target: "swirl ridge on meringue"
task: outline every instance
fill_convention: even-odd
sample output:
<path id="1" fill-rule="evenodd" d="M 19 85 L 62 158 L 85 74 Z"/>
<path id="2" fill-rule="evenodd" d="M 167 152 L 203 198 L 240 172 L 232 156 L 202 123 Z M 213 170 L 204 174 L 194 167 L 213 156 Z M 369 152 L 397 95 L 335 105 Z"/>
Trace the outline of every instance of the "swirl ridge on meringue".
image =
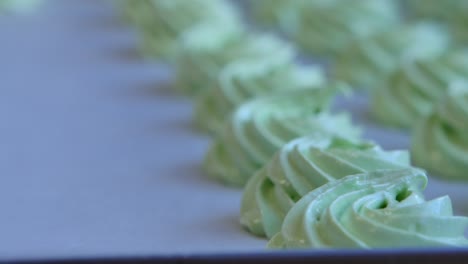
<path id="1" fill-rule="evenodd" d="M 246 59 L 237 61 L 223 68 L 220 73 L 216 85 L 212 88 L 203 93 L 197 98 L 195 110 L 195 119 L 198 126 L 204 130 L 213 133 L 220 130 L 225 119 L 234 109 L 244 102 L 255 97 L 267 95 L 277 92 L 300 89 L 312 89 L 317 88 L 324 83 L 325 78 L 323 72 L 317 67 L 296 65 L 293 60 L 291 49 L 278 50 L 274 57 L 268 57 L 255 60 Z"/>
<path id="2" fill-rule="evenodd" d="M 440 56 L 451 44 L 449 35 L 440 25 L 433 23 L 422 22 L 406 26 L 402 26 L 355 41 L 350 45 L 337 57 L 336 68 L 333 74 L 336 79 L 347 82 L 356 88 L 364 88 L 372 90 L 402 63 L 410 62 L 416 59 L 425 58 L 430 58 Z"/>
<path id="3" fill-rule="evenodd" d="M 270 238 L 279 231 L 284 217 L 297 200 L 311 191 L 329 182 L 349 175 L 379 170 L 401 169 L 409 167 L 409 154 L 405 151 L 385 151 L 370 142 L 354 142 L 337 137 L 310 136 L 296 139 L 284 145 L 264 167 L 256 172 L 254 176 L 249 180 L 244 191 L 241 207 L 241 224 L 254 234 L 261 236 L 265 235 Z"/>
<path id="4" fill-rule="evenodd" d="M 447 0 L 443 1 L 435 0 L 423 0 L 425 1 L 417 0 L 407 0 L 405 4 L 407 9 L 409 10 L 410 15 L 421 18 L 435 19 L 441 21 L 447 21 L 460 19 L 459 12 L 467 11 L 468 5 L 465 0 Z"/>
<path id="5" fill-rule="evenodd" d="M 327 184 L 309 193 L 296 203 L 286 216 L 280 232 L 271 239 L 268 246 L 274 248 L 363 248 L 424 247 L 467 246 L 468 242 L 463 233 L 468 225 L 468 217 L 453 216 L 450 198 L 445 196 L 428 201 L 423 198 L 422 191 L 427 183 L 427 176 L 420 169 L 402 169 L 400 170 L 383 170 L 348 176 L 339 180 Z"/>
<path id="6" fill-rule="evenodd" d="M 411 151 L 414 163 L 435 173 L 436 176 L 451 180 L 468 180 L 468 83 L 464 81 L 452 83 L 443 99 L 435 105 L 433 111 L 422 119 L 413 130 Z"/>
<path id="7" fill-rule="evenodd" d="M 448 27 L 451 33 L 460 46 L 466 46 L 468 39 L 468 33 L 466 29 L 466 26 L 468 22 L 468 2 L 464 0 L 447 0 L 443 1 L 433 0 L 427 0 L 423 1 L 417 0 L 407 0 L 405 2 L 408 12 L 413 19 L 430 19 L 442 23 Z"/>
<path id="8" fill-rule="evenodd" d="M 228 29 L 221 25 L 221 29 L 214 29 L 213 25 L 203 25 L 202 30 L 206 30 L 203 34 L 196 32 L 197 28 L 193 29 L 184 36 L 176 65 L 176 88 L 182 92 L 189 95 L 202 96 L 208 90 L 214 89 L 219 78 L 222 70 L 229 65 L 245 62 L 264 61 L 273 54 L 277 54 L 277 58 L 271 58 L 271 61 L 276 61 L 277 65 L 294 59 L 295 53 L 294 49 L 290 44 L 276 36 L 268 33 L 257 35 L 247 34 L 243 33 L 239 34 L 230 34 Z M 207 36 L 200 39 L 201 35 Z"/>
<path id="9" fill-rule="evenodd" d="M 224 125 L 223 129 L 212 145 L 205 159 L 205 167 L 209 175 L 229 185 L 238 186 L 243 186 L 256 170 L 263 166 L 280 147 L 294 138 L 310 134 L 331 135 L 329 134 L 340 135 L 345 138 L 352 139 L 359 138 L 361 130 L 351 124 L 349 116 L 345 114 L 330 115 L 327 110 L 333 89 L 305 89 L 287 92 L 258 98 L 243 104 L 234 112 Z"/>
<path id="10" fill-rule="evenodd" d="M 228 28 L 239 24 L 238 11 L 228 2 L 223 0 L 219 1 L 203 0 L 193 0 L 189 1 L 181 0 L 126 0 L 124 3 L 124 9 L 128 20 L 135 25 L 141 34 L 141 51 L 145 56 L 172 61 L 177 52 L 177 45 L 180 35 L 198 23 L 213 24 L 211 25 L 223 24 Z"/>
<path id="11" fill-rule="evenodd" d="M 374 91 L 371 102 L 371 107 L 374 117 L 381 122 L 387 125 L 399 127 L 409 128 L 418 120 L 431 111 L 433 104 L 443 97 L 447 90 L 447 88 L 452 81 L 464 79 L 468 80 L 468 51 L 455 51 L 435 58 L 419 60 L 401 66 L 393 73 L 389 77 L 380 87 Z"/>
<path id="12" fill-rule="evenodd" d="M 350 44 L 352 40 L 364 38 L 377 32 L 380 32 L 399 24 L 399 17 L 398 6 L 395 1 L 383 0 L 363 0 L 353 1 L 353 5 L 346 0 L 301 0 L 297 1 L 284 1 L 289 3 L 282 7 L 278 16 L 280 26 L 282 30 L 306 50 L 317 55 L 330 55 L 334 57 L 338 54 Z"/>
<path id="13" fill-rule="evenodd" d="M 252 14 L 256 21 L 263 25 L 270 26 L 274 26 L 279 23 L 279 19 L 284 9 L 291 5 L 295 5 L 299 3 L 299 1 L 270 0 L 250 0 L 249 3 L 250 10 L 252 10 Z"/>

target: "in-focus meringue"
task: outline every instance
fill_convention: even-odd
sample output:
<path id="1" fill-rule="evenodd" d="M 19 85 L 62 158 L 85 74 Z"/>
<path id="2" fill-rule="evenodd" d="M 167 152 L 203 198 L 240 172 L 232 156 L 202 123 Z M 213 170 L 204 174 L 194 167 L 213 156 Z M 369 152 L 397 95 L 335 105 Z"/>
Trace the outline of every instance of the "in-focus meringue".
<path id="1" fill-rule="evenodd" d="M 267 246 L 271 248 L 365 248 L 423 247 L 468 246 L 468 242 L 463 233 L 468 225 L 468 217 L 453 216 L 451 202 L 447 196 L 428 201 L 424 199 L 422 192 L 427 182 L 427 178 L 423 171 L 415 169 L 404 169 L 402 170 L 387 170 L 348 176 L 342 179 L 327 184 L 309 193 L 296 203 L 286 216 L 280 232 L 274 236 Z"/>
<path id="2" fill-rule="evenodd" d="M 315 189 L 331 181 L 350 175 L 373 171 L 409 168 L 409 154 L 405 151 L 385 151 L 372 143 L 356 143 L 336 137 L 305 137 L 293 140 L 282 147 L 266 165 L 256 173 L 248 182 L 244 191 L 241 208 L 241 224 L 251 232 L 257 235 L 265 235 L 270 238 L 280 230 L 284 217 L 294 204 L 303 196 Z"/>

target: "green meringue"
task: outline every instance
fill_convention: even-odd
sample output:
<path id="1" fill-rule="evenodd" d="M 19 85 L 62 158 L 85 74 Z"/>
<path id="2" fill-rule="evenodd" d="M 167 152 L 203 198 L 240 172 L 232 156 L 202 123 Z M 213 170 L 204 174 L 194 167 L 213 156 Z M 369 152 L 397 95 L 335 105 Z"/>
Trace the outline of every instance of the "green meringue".
<path id="1" fill-rule="evenodd" d="M 216 25 L 224 25 L 226 28 L 233 27 L 233 24 L 239 24 L 240 19 L 235 8 L 227 1 L 221 0 L 217 1 L 207 0 L 127 0 L 125 11 L 127 19 L 136 26 L 142 36 L 141 49 L 144 55 L 160 59 L 172 60 L 177 52 L 177 43 L 180 35 L 197 24 L 202 23 Z"/>
<path id="2" fill-rule="evenodd" d="M 414 163 L 435 173 L 435 175 L 449 180 L 468 180 L 468 83 L 464 82 L 454 82 L 441 101 L 435 105 L 433 111 L 420 122 L 416 125 L 412 138 L 412 142 L 411 151 Z"/>
<path id="3" fill-rule="evenodd" d="M 351 44 L 352 40 L 359 39 L 384 30 L 399 24 L 399 20 L 398 4 L 392 0 L 364 0 L 354 1 L 351 5 L 348 0 L 299 0 L 295 1 L 283 1 L 291 3 L 280 10 L 279 24 L 282 30 L 306 50 L 317 55 L 330 55 L 334 57 Z"/>
<path id="4" fill-rule="evenodd" d="M 409 128 L 418 120 L 430 112 L 434 103 L 436 102 L 446 93 L 449 83 L 455 80 L 462 79 L 468 80 L 468 52 L 465 51 L 461 52 L 454 52 L 435 58 L 415 61 L 401 66 L 393 73 L 374 92 L 371 102 L 371 111 L 375 118 L 386 125 Z"/>
<path id="5" fill-rule="evenodd" d="M 332 89 L 321 89 L 308 89 L 292 91 L 271 96 L 259 98 L 241 105 L 226 122 L 222 131 L 211 147 L 205 159 L 205 167 L 209 175 L 229 185 L 243 186 L 256 170 L 262 167 L 282 145 L 295 138 L 311 134 L 326 135 L 332 134 L 349 139 L 359 138 L 361 130 L 352 125 L 348 115 L 344 114 L 338 115 L 332 115 L 324 111 L 328 106 Z"/>
<path id="6" fill-rule="evenodd" d="M 292 5 L 299 3 L 299 1 L 269 0 L 250 0 L 249 2 L 253 17 L 255 18 L 255 20 L 261 24 L 269 26 L 274 26 L 279 23 L 280 17 L 283 12 L 285 8 L 287 8 Z"/>
<path id="7" fill-rule="evenodd" d="M 419 247 L 468 246 L 468 242 L 464 236 L 464 232 L 468 224 L 468 217 L 453 216 L 451 202 L 447 195 L 427 202 L 421 193 L 427 182 L 427 178 L 423 171 L 415 169 L 403 169 L 401 170 L 385 170 L 348 176 L 339 180 L 327 184 L 309 193 L 296 203 L 286 216 L 280 232 L 269 241 L 268 248 L 360 248 L 367 249 L 374 248 Z"/>
<path id="8" fill-rule="evenodd" d="M 244 191 L 241 208 L 241 224 L 251 232 L 257 235 L 271 237 L 279 232 L 285 215 L 298 200 L 311 191 L 329 182 L 349 175 L 379 170 L 400 169 L 409 167 L 409 154 L 405 151 L 384 151 L 379 147 L 370 143 L 356 143 L 336 137 L 321 137 L 305 137 L 294 140 L 283 146 L 268 163 L 249 180 Z"/>
<path id="9" fill-rule="evenodd" d="M 334 74 L 335 78 L 349 83 L 356 88 L 364 88 L 373 89 L 402 63 L 406 63 L 416 59 L 425 58 L 429 58 L 439 56 L 446 51 L 450 44 L 450 38 L 442 26 L 431 23 L 424 23 L 420 23 L 401 27 L 363 39 L 356 41 L 351 45 L 338 57 Z"/>
<path id="10" fill-rule="evenodd" d="M 208 26 L 203 38 L 199 36 L 202 34 L 188 34 L 182 43 L 183 45 L 177 60 L 176 84 L 176 88 L 184 94 L 195 96 L 199 96 L 209 90 L 213 89 L 220 77 L 219 74 L 224 68 L 232 63 L 247 61 L 256 61 L 263 60 L 270 57 L 274 54 L 279 57 L 270 59 L 278 62 L 292 60 L 295 54 L 290 44 L 276 36 L 271 34 L 249 35 L 240 35 L 224 34 L 229 30 L 216 30 L 216 32 L 209 32 L 214 26 Z"/>
<path id="11" fill-rule="evenodd" d="M 275 56 L 267 57 L 256 60 L 240 60 L 227 66 L 221 70 L 216 85 L 211 89 L 209 89 L 198 98 L 196 102 L 195 113 L 195 121 L 200 128 L 211 133 L 215 133 L 220 130 L 227 116 L 242 103 L 252 98 L 270 94 L 275 92 L 309 88 L 313 89 L 325 83 L 325 78 L 323 73 L 319 67 L 303 66 L 295 64 L 292 49 L 285 49 L 276 52 Z"/>
<path id="12" fill-rule="evenodd" d="M 124 19 L 129 23 L 138 26 L 142 25 L 141 23 L 144 21 L 143 16 L 148 15 L 145 11 L 146 8 L 149 8 L 149 1 L 147 0 L 134 1 L 132 0 L 118 0 L 117 3 L 118 7 L 119 7 Z"/>
<path id="13" fill-rule="evenodd" d="M 448 26 L 455 40 L 459 41 L 462 46 L 466 46 L 468 39 L 468 33 L 465 26 L 468 24 L 468 1 L 464 0 L 446 0 L 442 1 L 438 0 L 407 0 L 405 3 L 410 15 L 411 16 L 417 19 L 423 18 L 435 20 Z"/>
<path id="14" fill-rule="evenodd" d="M 456 15 L 462 10 L 468 8 L 467 0 L 442 0 L 444 1 L 436 0 L 406 0 L 405 4 L 409 14 L 414 17 L 420 18 L 431 19 L 436 19 L 442 21 L 457 19 Z"/>

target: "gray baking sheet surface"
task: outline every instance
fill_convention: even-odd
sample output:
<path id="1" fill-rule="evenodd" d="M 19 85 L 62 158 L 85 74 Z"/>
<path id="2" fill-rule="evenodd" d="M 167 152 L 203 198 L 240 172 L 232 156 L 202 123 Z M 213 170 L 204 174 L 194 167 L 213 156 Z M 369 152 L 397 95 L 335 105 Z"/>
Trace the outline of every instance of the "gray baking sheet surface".
<path id="1" fill-rule="evenodd" d="M 171 70 L 168 65 L 146 62 L 139 57 L 136 50 L 136 34 L 121 21 L 109 2 L 98 0 L 50 0 L 35 13 L 27 15 L 7 15 L 0 18 L 0 259 L 115 256 L 173 254 L 255 252 L 265 250 L 266 241 L 248 234 L 238 223 L 238 216 L 241 191 L 223 186 L 206 178 L 199 167 L 209 143 L 208 138 L 193 131 L 191 127 L 192 107 L 191 102 L 174 94 L 170 88 Z M 356 96 L 337 102 L 337 108 L 351 111 L 356 122 L 364 125 L 366 138 L 375 140 L 388 149 L 405 148 L 410 140 L 403 132 L 385 130 L 372 124 L 366 112 L 366 97 Z M 426 194 L 430 197 L 450 193 L 457 213 L 468 213 L 463 210 L 468 193 L 464 184 L 445 183 L 432 178 Z"/>

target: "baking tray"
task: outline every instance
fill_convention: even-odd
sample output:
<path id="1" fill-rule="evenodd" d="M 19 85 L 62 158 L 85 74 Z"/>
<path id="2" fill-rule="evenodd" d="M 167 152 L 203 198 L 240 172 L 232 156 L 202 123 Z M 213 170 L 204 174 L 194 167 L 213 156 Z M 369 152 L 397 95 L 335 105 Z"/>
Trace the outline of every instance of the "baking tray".
<path id="1" fill-rule="evenodd" d="M 210 181 L 199 168 L 210 142 L 209 138 L 192 130 L 192 102 L 173 93 L 171 86 L 172 70 L 169 65 L 141 60 L 136 50 L 136 34 L 120 20 L 110 2 L 102 0 L 50 0 L 35 13 L 26 15 L 6 15 L 0 19 L 0 175 L 0 262 L 85 263 L 105 262 L 112 263 L 262 263 L 340 263 L 344 260 L 366 263 L 380 261 L 384 263 L 427 262 L 455 263 L 468 258 L 466 249 L 412 249 L 357 251 L 342 250 L 324 251 L 269 251 L 265 249 L 266 241 L 251 235 L 241 228 L 238 220 L 241 191 Z M 374 124 L 368 115 L 365 94 L 337 100 L 335 108 L 351 111 L 355 121 L 365 127 L 365 136 L 376 141 L 388 149 L 407 148 L 409 137 L 401 131 L 384 129 Z M 428 198 L 450 193 L 457 214 L 468 214 L 466 184 L 444 182 L 431 178 L 427 193 Z"/>

